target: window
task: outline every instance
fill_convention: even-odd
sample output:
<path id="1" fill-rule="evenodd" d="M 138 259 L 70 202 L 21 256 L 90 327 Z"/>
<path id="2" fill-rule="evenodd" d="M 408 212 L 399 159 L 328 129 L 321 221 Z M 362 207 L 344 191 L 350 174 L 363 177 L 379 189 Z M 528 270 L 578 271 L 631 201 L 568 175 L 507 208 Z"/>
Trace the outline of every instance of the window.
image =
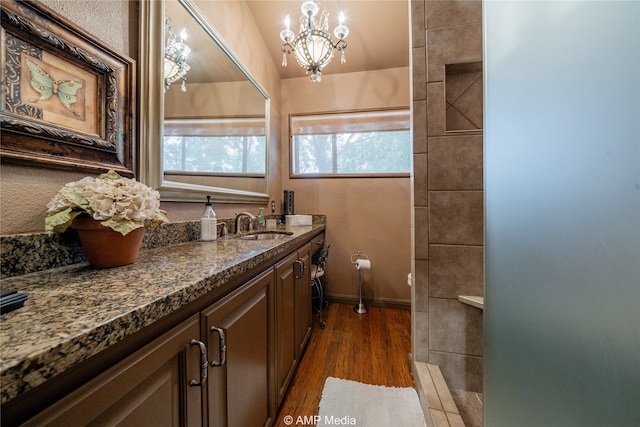
<path id="1" fill-rule="evenodd" d="M 297 116 L 290 116 L 291 142 L 291 163 L 292 176 L 299 177 L 325 175 L 335 176 L 346 175 L 405 175 L 411 172 L 412 148 L 411 144 L 409 110 L 388 110 Z"/>
<path id="2" fill-rule="evenodd" d="M 202 120 L 198 118 L 199 128 L 192 127 L 191 120 L 165 120 L 165 132 L 163 148 L 163 170 L 170 173 L 191 172 L 226 175 L 233 174 L 250 175 L 254 174 L 264 176 L 265 172 L 266 144 L 264 133 L 264 117 L 260 120 L 253 119 L 235 118 L 233 119 L 206 119 L 206 126 L 202 126 Z"/>

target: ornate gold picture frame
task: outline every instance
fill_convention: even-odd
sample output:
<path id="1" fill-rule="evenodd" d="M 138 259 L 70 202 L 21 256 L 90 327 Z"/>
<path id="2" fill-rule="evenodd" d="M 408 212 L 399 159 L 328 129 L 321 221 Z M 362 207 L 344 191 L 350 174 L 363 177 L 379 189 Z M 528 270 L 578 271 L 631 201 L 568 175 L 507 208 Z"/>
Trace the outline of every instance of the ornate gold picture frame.
<path id="1" fill-rule="evenodd" d="M 13 0 L 3 0 L 0 5 L 2 29 L 0 39 L 2 66 L 2 97 L 0 104 L 1 143 L 0 154 L 3 162 L 7 161 L 92 172 L 98 170 L 113 169 L 124 175 L 133 176 L 133 149 L 135 138 L 133 114 L 135 110 L 135 61 L 116 52 L 86 32 L 39 3 Z"/>

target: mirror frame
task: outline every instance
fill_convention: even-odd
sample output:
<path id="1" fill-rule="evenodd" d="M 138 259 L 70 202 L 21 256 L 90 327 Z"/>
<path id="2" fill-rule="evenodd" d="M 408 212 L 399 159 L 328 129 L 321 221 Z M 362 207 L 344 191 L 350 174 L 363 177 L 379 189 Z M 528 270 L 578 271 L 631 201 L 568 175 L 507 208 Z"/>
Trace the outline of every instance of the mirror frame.
<path id="1" fill-rule="evenodd" d="M 177 0 L 229 58 L 265 98 L 265 142 L 266 146 L 265 171 L 265 192 L 261 193 L 165 180 L 162 164 L 162 143 L 164 132 L 164 85 L 162 73 L 163 65 L 165 0 L 140 0 L 140 19 L 139 23 L 140 41 L 138 64 L 139 72 L 139 107 L 138 111 L 139 123 L 138 180 L 160 192 L 162 201 L 193 202 L 202 202 L 208 194 L 213 201 L 220 203 L 249 203 L 262 204 L 268 202 L 269 174 L 270 118 L 270 98 L 268 94 L 249 73 L 232 52 L 223 44 L 219 35 L 190 0 Z"/>

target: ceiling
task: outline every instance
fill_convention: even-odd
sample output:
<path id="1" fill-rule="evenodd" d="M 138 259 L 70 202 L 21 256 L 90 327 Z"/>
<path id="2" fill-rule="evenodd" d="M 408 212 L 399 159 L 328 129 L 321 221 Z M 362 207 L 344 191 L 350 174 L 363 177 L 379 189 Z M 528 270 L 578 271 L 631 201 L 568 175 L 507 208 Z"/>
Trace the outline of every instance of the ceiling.
<path id="1" fill-rule="evenodd" d="M 350 32 L 347 38 L 346 63 L 342 65 L 337 55 L 323 71 L 323 75 L 382 69 L 409 66 L 409 21 L 408 0 L 317 0 L 321 7 L 329 12 L 330 35 L 337 24 L 339 12 L 344 11 Z M 299 27 L 300 9 L 303 0 L 246 0 L 259 30 L 282 78 L 304 77 L 306 73 L 289 54 L 287 67 L 281 67 L 282 56 L 280 32 L 284 27 L 284 19 L 287 14 L 291 16 L 291 30 L 296 34 Z"/>
<path id="2" fill-rule="evenodd" d="M 323 75 L 401 67 L 407 67 L 409 63 L 409 23 L 408 0 L 319 0 L 322 9 L 326 9 L 329 13 L 330 35 L 336 26 L 340 11 L 344 11 L 350 32 L 347 38 L 346 63 L 341 65 L 338 54 L 323 71 Z M 245 76 L 238 72 L 237 68 L 213 42 L 208 34 L 201 28 L 193 23 L 193 17 L 175 0 L 166 0 L 166 13 L 176 34 L 185 27 L 188 31 L 187 43 L 192 49 L 189 61 L 191 68 L 187 77 L 187 83 L 200 83 L 244 80 Z M 291 30 L 297 32 L 301 15 L 300 8 L 303 0 L 247 0 L 247 4 L 277 69 L 283 79 L 306 76 L 306 70 L 300 67 L 292 55 L 288 55 L 288 67 L 282 67 L 282 42 L 279 35 L 284 26 L 284 17 L 289 14 L 292 22 Z"/>

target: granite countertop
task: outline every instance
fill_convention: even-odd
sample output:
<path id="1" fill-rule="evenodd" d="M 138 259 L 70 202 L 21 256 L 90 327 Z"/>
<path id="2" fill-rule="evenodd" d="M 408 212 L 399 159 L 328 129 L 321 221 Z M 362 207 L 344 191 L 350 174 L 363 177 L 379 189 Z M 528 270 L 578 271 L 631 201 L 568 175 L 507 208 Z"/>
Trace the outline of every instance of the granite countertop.
<path id="1" fill-rule="evenodd" d="M 105 270 L 92 269 L 86 264 L 79 264 L 3 279 L 2 289 L 15 289 L 29 296 L 23 308 L 0 316 L 0 401 L 4 403 L 33 388 L 136 332 L 264 262 L 290 250 L 324 229 L 324 223 L 307 226 L 286 228 L 294 234 L 289 238 L 274 240 L 243 240 L 230 235 L 211 242 L 196 241 L 142 251 L 136 264 Z"/>

